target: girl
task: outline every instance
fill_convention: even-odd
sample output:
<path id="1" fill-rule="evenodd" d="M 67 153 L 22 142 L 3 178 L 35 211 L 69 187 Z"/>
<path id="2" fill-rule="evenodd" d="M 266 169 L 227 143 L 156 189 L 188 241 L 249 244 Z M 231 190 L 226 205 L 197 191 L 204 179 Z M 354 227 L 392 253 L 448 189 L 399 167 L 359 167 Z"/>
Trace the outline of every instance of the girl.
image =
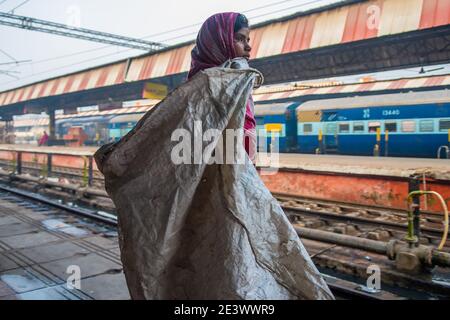
<path id="1" fill-rule="evenodd" d="M 220 13 L 212 16 L 206 20 L 198 34 L 196 45 L 192 52 L 192 57 L 191 68 L 189 72 L 188 79 L 190 79 L 201 70 L 222 65 L 227 60 L 239 57 L 243 57 L 249 60 L 251 49 L 249 36 L 250 32 L 248 20 L 243 14 L 229 12 L 231 13 Z M 254 104 L 251 95 L 247 104 L 244 126 L 244 141 L 245 149 L 251 160 L 254 161 L 256 153 L 256 123 L 254 115 Z"/>

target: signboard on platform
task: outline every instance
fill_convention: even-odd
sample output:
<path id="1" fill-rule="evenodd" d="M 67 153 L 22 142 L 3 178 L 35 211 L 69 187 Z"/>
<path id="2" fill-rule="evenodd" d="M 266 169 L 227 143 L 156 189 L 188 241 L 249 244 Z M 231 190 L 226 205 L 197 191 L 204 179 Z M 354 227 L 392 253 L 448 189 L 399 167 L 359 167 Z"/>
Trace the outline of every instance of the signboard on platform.
<path id="1" fill-rule="evenodd" d="M 165 98 L 168 94 L 168 86 L 166 85 L 155 83 L 145 83 L 143 93 L 143 98 L 146 99 L 154 99 L 161 100 Z"/>

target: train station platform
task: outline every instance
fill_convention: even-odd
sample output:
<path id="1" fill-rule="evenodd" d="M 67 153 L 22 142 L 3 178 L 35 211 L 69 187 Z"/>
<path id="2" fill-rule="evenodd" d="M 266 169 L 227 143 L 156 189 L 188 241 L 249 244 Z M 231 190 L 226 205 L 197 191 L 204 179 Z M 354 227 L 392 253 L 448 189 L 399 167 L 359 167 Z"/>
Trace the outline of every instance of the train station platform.
<path id="1" fill-rule="evenodd" d="M 370 206 L 385 207 L 403 210 L 408 210 L 407 198 L 410 191 L 415 190 L 422 190 L 435 191 L 442 195 L 446 200 L 450 199 L 450 159 L 435 159 L 351 156 L 333 155 L 287 154 L 277 154 L 270 157 L 258 157 L 257 165 L 262 179 L 272 193 L 357 204 Z M 45 166 L 49 159 L 48 155 L 53 155 L 51 160 L 53 168 L 61 167 L 78 170 L 89 167 L 92 177 L 97 169 L 92 157 L 97 148 L 93 147 L 70 148 L 64 147 L 41 147 L 22 145 L 0 145 L 0 163 L 8 162 L 17 165 L 18 153 L 23 164 L 39 166 Z M 426 197 L 421 204 L 421 210 L 436 212 L 442 212 L 440 205 L 434 198 Z"/>
<path id="2" fill-rule="evenodd" d="M 118 245 L 117 232 L 113 228 L 80 218 L 55 208 L 47 207 L 29 202 L 8 193 L 0 192 L 0 300 L 121 300 L 130 298 L 122 269 Z M 78 287 L 76 277 L 79 273 L 80 279 Z"/>
<path id="3" fill-rule="evenodd" d="M 271 161 L 263 158 L 259 159 L 257 166 L 264 167 L 270 166 L 281 169 L 291 169 L 328 172 L 372 175 L 398 177 L 409 177 L 415 175 L 422 175 L 431 176 L 443 180 L 450 180 L 450 159 L 444 159 L 407 158 L 385 157 L 351 156 L 339 155 L 322 155 L 300 154 L 279 154 L 279 158 L 273 156 Z"/>
<path id="4" fill-rule="evenodd" d="M 443 180 L 450 180 L 450 159 L 408 158 L 386 157 L 351 156 L 339 155 L 322 155 L 300 154 L 282 153 L 270 158 L 264 157 L 258 157 L 257 162 L 257 167 L 265 167 L 269 166 L 281 169 L 293 169 L 355 174 L 368 174 L 401 177 L 407 177 L 418 174 L 427 174 Z M 73 157 L 87 157 L 92 156 L 99 147 L 64 147 L 60 146 L 48 147 L 40 147 L 33 145 L 22 145 L 0 144 L 0 159 L 5 160 L 13 158 L 14 153 L 20 152 L 34 154 L 44 154 L 65 155 Z M 55 162 L 55 166 L 64 164 Z"/>

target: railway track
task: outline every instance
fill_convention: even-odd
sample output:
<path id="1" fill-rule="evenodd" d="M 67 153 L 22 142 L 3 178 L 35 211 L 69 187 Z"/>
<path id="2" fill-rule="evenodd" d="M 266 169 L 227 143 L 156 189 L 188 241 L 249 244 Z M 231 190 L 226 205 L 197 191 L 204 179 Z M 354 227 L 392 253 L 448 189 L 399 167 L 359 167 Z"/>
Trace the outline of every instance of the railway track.
<path id="1" fill-rule="evenodd" d="M 32 208 L 38 212 L 41 210 L 49 210 L 49 207 L 55 208 L 59 210 L 63 213 L 69 213 L 75 215 L 116 228 L 117 226 L 117 220 L 115 216 L 107 213 L 103 213 L 87 208 L 78 206 L 73 203 L 64 203 L 59 200 L 49 198 L 41 195 L 11 187 L 4 184 L 0 184 L 0 199 L 4 201 L 10 201 L 14 200 L 21 205 L 28 208 Z M 337 299 L 349 299 L 378 300 L 405 299 L 388 291 L 379 290 L 376 294 L 367 292 L 361 289 L 361 284 L 342 278 L 335 274 L 332 275 L 324 273 L 323 275 L 329 286 L 335 295 Z"/>
<path id="2" fill-rule="evenodd" d="M 373 240 L 388 240 L 393 238 L 401 240 L 405 237 L 407 229 L 407 212 L 388 208 L 371 207 L 349 204 L 345 204 L 331 201 L 317 200 L 277 194 L 274 195 L 286 213 L 290 218 L 291 222 L 298 225 L 343 234 L 353 235 L 362 234 L 363 237 Z M 421 243 L 425 245 L 435 245 L 439 243 L 443 235 L 443 216 L 436 213 L 425 212 L 421 212 Z M 450 242 L 448 239 L 444 251 L 450 252 Z"/>
<path id="3" fill-rule="evenodd" d="M 403 291 L 399 293 L 394 290 L 388 285 L 386 290 L 381 290 L 377 292 L 370 292 L 365 285 L 365 278 L 358 275 L 356 271 L 348 272 L 347 267 L 339 267 L 339 264 L 343 266 L 354 259 L 360 259 L 358 255 L 366 259 L 374 256 L 368 253 L 359 252 L 342 248 L 336 245 L 331 245 L 326 243 L 322 243 L 317 247 L 315 242 L 304 240 L 305 246 L 315 262 L 319 265 L 324 277 L 332 290 L 338 299 L 364 299 L 379 300 L 402 299 L 414 297 L 418 294 L 415 290 L 414 292 Z M 15 188 L 4 184 L 0 184 L 0 200 L 3 193 L 13 194 L 18 197 L 25 198 L 29 201 L 47 206 L 51 206 L 70 213 L 114 227 L 117 225 L 117 220 L 114 215 L 102 212 L 85 207 L 79 206 L 71 202 L 67 203 L 44 196 Z M 287 203 L 282 201 L 293 201 L 290 199 L 277 195 L 283 206 Z M 441 298 L 444 290 L 443 291 L 441 287 L 438 291 Z M 312 200 L 302 199 L 303 204 Z M 422 280 L 418 280 L 422 285 L 427 286 Z M 367 262 L 373 259 L 376 261 L 377 257 L 369 259 Z M 343 249 L 348 251 L 342 255 Z M 384 263 L 382 258 L 378 263 Z M 294 225 L 299 222 L 295 220 Z M 419 290 L 421 295 L 424 292 Z M 350 279 L 347 277 L 350 273 Z M 331 269 L 327 268 L 331 265 Z M 366 268 L 362 265 L 362 269 Z"/>
<path id="4" fill-rule="evenodd" d="M 429 274 L 422 277 L 411 276 L 393 271 L 396 267 L 385 256 L 381 257 L 363 251 L 346 248 L 335 244 L 325 243 L 303 239 L 304 244 L 316 264 L 321 267 L 326 274 L 329 270 L 339 270 L 338 281 L 332 277 L 327 280 L 342 296 L 367 298 L 371 297 L 375 299 L 393 299 L 404 296 L 408 297 L 409 293 L 392 294 L 395 290 L 397 283 L 402 283 L 402 287 L 417 287 L 420 292 L 425 292 L 425 298 L 429 297 L 427 291 L 433 292 L 431 296 L 450 297 L 450 276 L 444 271 L 444 280 L 437 285 Z M 387 242 L 394 239 L 402 241 L 405 237 L 407 221 L 406 212 L 389 208 L 371 207 L 338 202 L 304 198 L 283 194 L 274 194 L 295 227 L 300 227 L 324 231 L 334 234 L 348 235 L 364 239 Z M 435 248 L 442 238 L 442 216 L 436 213 L 421 212 L 421 244 Z M 389 287 L 386 291 L 376 294 L 364 292 L 364 281 L 356 285 L 359 279 L 367 279 L 366 268 L 371 263 L 376 263 L 383 267 L 384 280 Z M 67 178 L 73 183 L 78 183 L 83 180 L 83 171 L 69 168 L 59 168 L 53 168 L 52 174 Z M 114 225 L 115 221 L 102 221 L 105 217 L 99 217 L 95 210 L 75 208 L 73 206 L 66 209 L 73 211 L 83 211 L 86 216 L 101 222 L 110 223 Z M 101 200 L 111 201 L 106 198 L 90 197 L 89 202 L 79 202 L 88 206 L 95 202 L 95 208 Z M 94 184 L 95 188 L 103 188 L 103 179 L 95 175 Z M 14 184 L 20 189 L 25 188 L 36 192 L 36 186 L 29 188 L 27 183 Z M 40 169 L 28 167 L 29 162 L 23 171 L 30 173 L 35 173 Z M 342 279 L 341 274 L 355 276 L 346 282 Z M 54 197 L 65 192 L 56 190 L 49 196 Z M 32 199 L 37 195 L 33 193 L 26 194 L 21 194 Z M 448 241 L 443 251 L 450 252 L 450 246 Z M 69 201 L 76 201 L 77 197 L 68 195 Z M 53 188 L 49 187 L 40 190 L 47 192 Z M 104 211 L 113 210 L 114 206 L 110 207 Z M 111 219 L 110 215 L 105 219 Z"/>

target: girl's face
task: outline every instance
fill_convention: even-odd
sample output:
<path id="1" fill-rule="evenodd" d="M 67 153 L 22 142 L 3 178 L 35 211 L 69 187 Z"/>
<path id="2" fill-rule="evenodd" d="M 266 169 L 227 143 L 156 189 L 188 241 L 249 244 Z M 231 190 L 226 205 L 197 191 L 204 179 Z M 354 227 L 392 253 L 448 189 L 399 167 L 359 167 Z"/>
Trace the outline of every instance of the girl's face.
<path id="1" fill-rule="evenodd" d="M 248 28 L 243 28 L 234 34 L 234 47 L 237 57 L 243 57 L 249 60 L 250 56 L 251 48 L 249 44 L 250 38 L 249 39 L 250 29 Z"/>

